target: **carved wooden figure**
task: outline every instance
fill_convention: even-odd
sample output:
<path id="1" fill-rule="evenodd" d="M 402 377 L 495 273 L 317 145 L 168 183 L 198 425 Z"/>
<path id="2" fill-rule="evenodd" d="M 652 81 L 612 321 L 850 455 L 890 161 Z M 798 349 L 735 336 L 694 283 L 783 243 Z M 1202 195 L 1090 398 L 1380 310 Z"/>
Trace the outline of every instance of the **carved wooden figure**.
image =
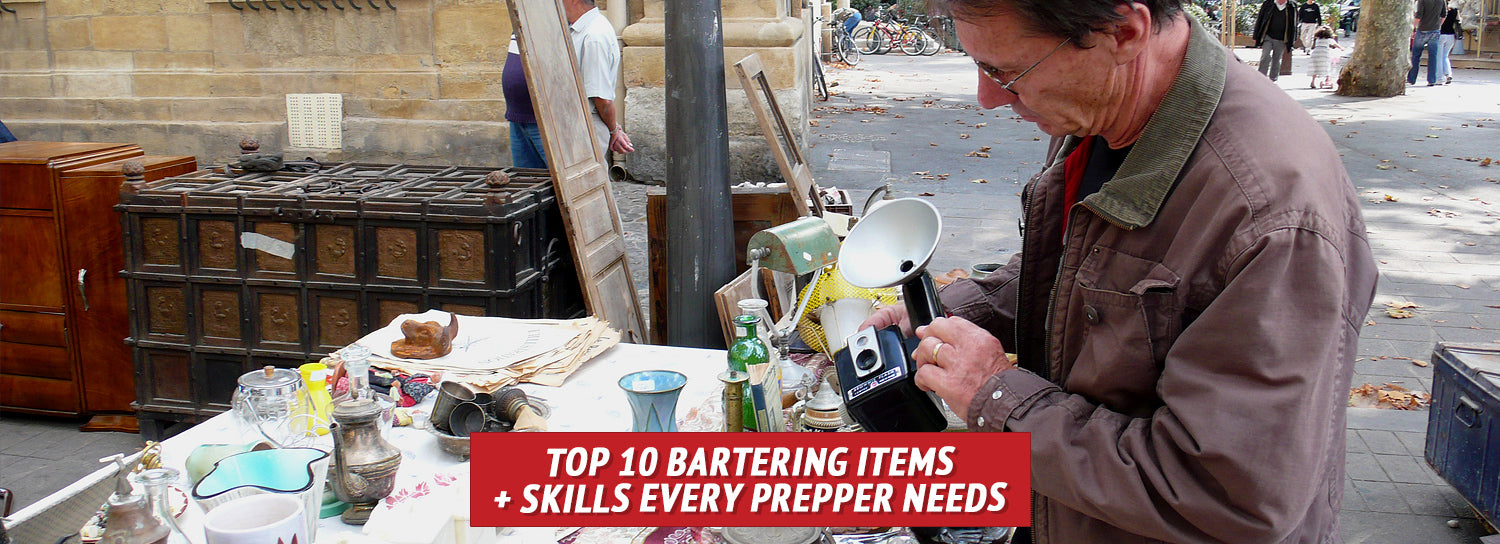
<path id="1" fill-rule="evenodd" d="M 451 352 L 453 340 L 458 332 L 458 314 L 450 314 L 450 324 L 446 327 L 439 325 L 436 321 L 420 322 L 408 319 L 402 323 L 401 330 L 405 338 L 392 342 L 392 354 L 400 358 L 413 359 L 432 359 L 444 356 Z"/>

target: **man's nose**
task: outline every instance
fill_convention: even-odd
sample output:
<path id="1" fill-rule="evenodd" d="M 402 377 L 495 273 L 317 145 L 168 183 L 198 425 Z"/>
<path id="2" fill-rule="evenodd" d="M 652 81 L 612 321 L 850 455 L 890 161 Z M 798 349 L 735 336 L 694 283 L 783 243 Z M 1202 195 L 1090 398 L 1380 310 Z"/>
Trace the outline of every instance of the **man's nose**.
<path id="1" fill-rule="evenodd" d="M 1011 104 L 1017 100 L 1017 96 L 1003 88 L 980 71 L 979 78 L 977 96 L 979 104 L 984 108 L 991 109 Z"/>

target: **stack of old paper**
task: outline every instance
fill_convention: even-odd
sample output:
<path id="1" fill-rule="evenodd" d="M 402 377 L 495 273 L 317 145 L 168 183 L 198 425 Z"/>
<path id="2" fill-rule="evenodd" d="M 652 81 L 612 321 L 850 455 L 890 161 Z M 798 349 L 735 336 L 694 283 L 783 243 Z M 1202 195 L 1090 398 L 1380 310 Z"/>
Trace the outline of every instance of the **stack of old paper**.
<path id="1" fill-rule="evenodd" d="M 486 391 L 521 382 L 558 386 L 583 363 L 617 343 L 622 336 L 604 321 L 593 317 L 571 320 L 513 319 L 506 318 L 459 316 L 459 329 L 454 339 L 452 352 L 442 357 L 424 360 L 398 358 L 391 353 L 392 343 L 403 338 L 400 325 L 409 319 L 419 322 L 433 321 L 446 327 L 452 315 L 435 309 L 419 314 L 403 314 L 381 329 L 375 331 L 355 342 L 371 350 L 371 366 L 413 374 L 433 374 L 441 372 L 443 380 L 462 381 Z"/>

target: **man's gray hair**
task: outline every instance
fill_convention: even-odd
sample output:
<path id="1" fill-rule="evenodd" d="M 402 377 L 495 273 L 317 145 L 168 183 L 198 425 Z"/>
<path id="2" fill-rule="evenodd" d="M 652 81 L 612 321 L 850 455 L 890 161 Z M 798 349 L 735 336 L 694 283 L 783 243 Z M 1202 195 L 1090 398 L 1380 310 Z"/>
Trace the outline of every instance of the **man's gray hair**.
<path id="1" fill-rule="evenodd" d="M 1118 5 L 1129 3 L 1145 5 L 1151 13 L 1154 27 L 1158 30 L 1183 11 L 1181 0 L 931 0 L 929 7 L 935 12 L 950 15 L 958 19 L 990 16 L 1006 13 L 1016 14 L 1026 21 L 1031 30 L 1044 34 L 1070 38 L 1077 46 L 1087 46 L 1089 34 L 1105 30 L 1123 18 L 1115 10 Z"/>

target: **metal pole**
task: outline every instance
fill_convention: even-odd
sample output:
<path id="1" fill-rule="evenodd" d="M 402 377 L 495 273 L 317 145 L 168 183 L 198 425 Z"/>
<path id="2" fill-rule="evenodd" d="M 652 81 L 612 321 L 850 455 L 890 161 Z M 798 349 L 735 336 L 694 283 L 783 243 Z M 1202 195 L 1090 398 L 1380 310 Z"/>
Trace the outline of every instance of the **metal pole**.
<path id="1" fill-rule="evenodd" d="M 725 347 L 713 293 L 734 278 L 733 222 L 729 184 L 727 114 L 723 38 L 720 0 L 666 0 L 664 7 L 665 31 L 665 135 L 667 142 L 667 231 L 668 289 L 666 342 L 671 345 L 708 348 Z"/>

